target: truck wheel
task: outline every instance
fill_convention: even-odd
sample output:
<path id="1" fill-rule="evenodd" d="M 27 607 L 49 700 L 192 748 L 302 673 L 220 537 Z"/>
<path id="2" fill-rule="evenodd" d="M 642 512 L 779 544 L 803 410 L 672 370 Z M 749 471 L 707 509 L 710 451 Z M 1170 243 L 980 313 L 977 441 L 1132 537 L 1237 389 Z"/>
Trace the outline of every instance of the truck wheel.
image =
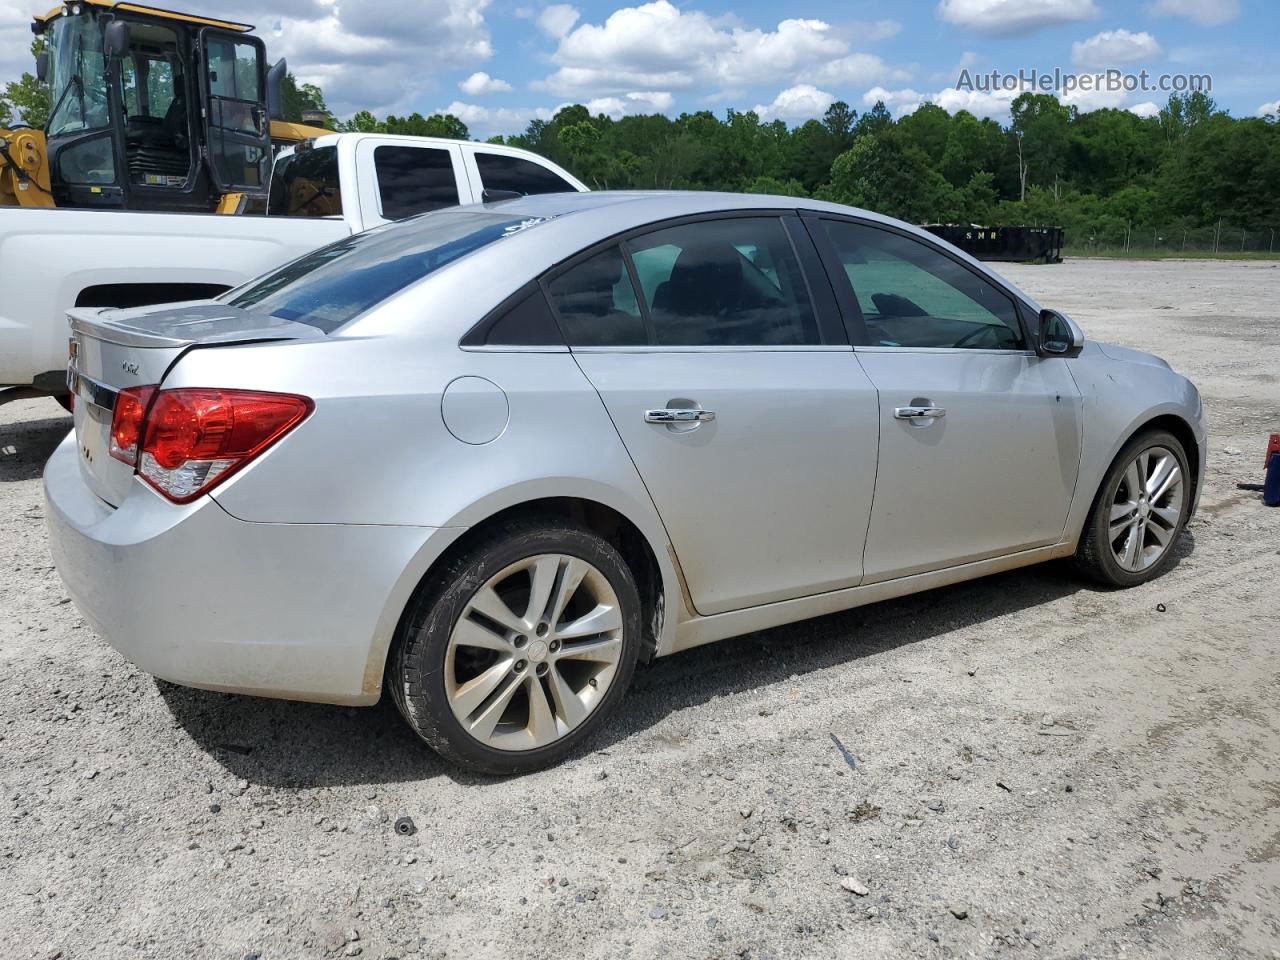
<path id="1" fill-rule="evenodd" d="M 640 601 L 633 575 L 616 549 L 597 534 L 556 518 L 510 522 L 448 564 L 434 581 L 440 585 L 418 598 L 400 627 L 388 682 L 401 713 L 419 736 L 450 761 L 477 772 L 506 775 L 529 771 L 558 762 L 604 725 L 624 695 L 634 671 L 641 631 Z"/>

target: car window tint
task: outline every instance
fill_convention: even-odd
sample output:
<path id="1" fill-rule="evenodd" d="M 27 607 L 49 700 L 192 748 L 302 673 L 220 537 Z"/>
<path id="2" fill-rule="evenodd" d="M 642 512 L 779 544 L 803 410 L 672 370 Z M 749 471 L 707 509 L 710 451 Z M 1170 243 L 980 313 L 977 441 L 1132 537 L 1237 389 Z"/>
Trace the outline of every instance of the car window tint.
<path id="1" fill-rule="evenodd" d="M 419 147 L 379 146 L 374 149 L 374 163 L 383 217 L 394 220 L 458 204 L 459 200 L 451 155 L 449 150 Z"/>
<path id="2" fill-rule="evenodd" d="M 228 293 L 221 300 L 247 311 L 314 325 L 328 334 L 416 281 L 485 246 L 538 226 L 540 219 L 513 217 L 471 207 L 430 212 L 411 224 L 390 224 L 345 238 L 311 252 L 277 270 Z"/>
<path id="3" fill-rule="evenodd" d="M 339 216 L 343 213 L 336 146 L 326 146 L 286 155 L 276 160 L 272 171 L 267 209 L 270 216 L 314 217 Z"/>
<path id="4" fill-rule="evenodd" d="M 775 217 L 745 217 L 698 222 L 668 228 L 628 241 L 644 301 L 652 322 L 654 344 L 694 346 L 757 346 L 817 344 L 822 342 L 802 272 L 781 220 Z"/>
<path id="5" fill-rule="evenodd" d="M 955 261 L 918 240 L 875 227 L 843 221 L 826 220 L 824 225 L 852 286 L 865 320 L 871 345 L 914 347 L 995 349 L 1020 349 L 1024 343 L 1014 303 L 1004 292 Z"/>
<path id="6" fill-rule="evenodd" d="M 574 192 L 575 188 L 567 181 L 546 167 L 519 157 L 477 151 L 475 158 L 484 189 L 510 191 L 525 195 L 566 192 Z"/>
<path id="7" fill-rule="evenodd" d="M 549 282 L 547 289 L 566 341 L 572 346 L 631 346 L 648 344 L 648 338 L 632 284 L 619 249 L 615 246 L 572 267 Z"/>

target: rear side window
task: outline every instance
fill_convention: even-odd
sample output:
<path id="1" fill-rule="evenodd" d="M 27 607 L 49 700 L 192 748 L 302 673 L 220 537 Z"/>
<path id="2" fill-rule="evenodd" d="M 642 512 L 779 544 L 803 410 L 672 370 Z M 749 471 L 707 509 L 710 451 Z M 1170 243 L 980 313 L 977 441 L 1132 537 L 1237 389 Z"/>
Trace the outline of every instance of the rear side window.
<path id="1" fill-rule="evenodd" d="M 678 346 L 757 346 L 821 344 L 822 339 L 798 259 L 780 219 L 773 217 L 742 217 L 690 223 L 668 228 L 628 241 L 655 344 Z"/>
<path id="2" fill-rule="evenodd" d="M 577 264 L 547 283 L 547 290 L 567 343 L 573 346 L 598 347 L 647 345 L 649 340 L 634 290 L 619 248 L 615 246 Z"/>
<path id="3" fill-rule="evenodd" d="M 337 148 L 332 145 L 293 153 L 276 160 L 272 173 L 268 202 L 268 214 L 274 216 L 313 217 L 338 216 L 342 215 L 342 207 Z"/>
<path id="4" fill-rule="evenodd" d="M 481 152 L 476 152 L 475 157 L 484 189 L 509 191 L 525 195 L 565 192 L 575 192 L 575 188 L 567 181 L 547 168 L 519 157 Z"/>
<path id="5" fill-rule="evenodd" d="M 259 279 L 228 293 L 223 301 L 250 312 L 313 325 L 329 333 L 418 280 L 464 256 L 508 236 L 533 228 L 542 221 L 470 209 L 436 211 L 406 225 L 391 224 L 348 237 L 312 252 Z"/>
<path id="6" fill-rule="evenodd" d="M 374 163 L 383 217 L 394 220 L 446 207 L 458 205 L 459 199 L 451 154 L 449 150 L 422 147 L 378 146 L 374 151 Z"/>

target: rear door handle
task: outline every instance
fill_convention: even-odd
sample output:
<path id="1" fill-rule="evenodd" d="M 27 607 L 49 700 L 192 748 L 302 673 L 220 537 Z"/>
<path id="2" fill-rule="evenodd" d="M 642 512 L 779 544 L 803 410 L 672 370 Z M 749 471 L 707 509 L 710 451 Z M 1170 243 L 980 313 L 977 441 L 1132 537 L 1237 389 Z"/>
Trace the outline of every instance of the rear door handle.
<path id="1" fill-rule="evenodd" d="M 905 420 L 940 418 L 946 416 L 946 408 L 934 406 L 903 406 L 895 408 L 894 415 L 896 419 Z"/>
<path id="2" fill-rule="evenodd" d="M 716 414 L 712 411 L 700 409 L 682 408 L 678 409 L 654 409 L 645 411 L 644 418 L 645 423 L 668 424 L 678 424 L 707 422 L 715 420 Z"/>

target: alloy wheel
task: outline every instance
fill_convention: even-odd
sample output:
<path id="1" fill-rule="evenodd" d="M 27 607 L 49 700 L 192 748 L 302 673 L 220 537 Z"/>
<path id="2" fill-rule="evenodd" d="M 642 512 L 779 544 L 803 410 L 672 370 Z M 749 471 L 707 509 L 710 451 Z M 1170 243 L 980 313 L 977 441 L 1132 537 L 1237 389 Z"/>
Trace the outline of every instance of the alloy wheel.
<path id="1" fill-rule="evenodd" d="M 623 616 L 618 597 L 604 574 L 586 560 L 563 554 L 539 554 L 515 562 L 488 579 L 472 596 L 451 631 L 444 666 L 445 693 L 454 716 L 472 737 L 491 748 L 512 751 L 537 749 L 560 739 L 582 724 L 603 700 L 617 672 L 623 645 Z"/>
<path id="2" fill-rule="evenodd" d="M 1138 453 L 1124 471 L 1109 512 L 1108 541 L 1116 562 L 1127 572 L 1140 572 L 1155 564 L 1169 548 L 1180 523 L 1184 504 L 1182 471 L 1175 455 L 1164 446 L 1154 446 Z"/>

